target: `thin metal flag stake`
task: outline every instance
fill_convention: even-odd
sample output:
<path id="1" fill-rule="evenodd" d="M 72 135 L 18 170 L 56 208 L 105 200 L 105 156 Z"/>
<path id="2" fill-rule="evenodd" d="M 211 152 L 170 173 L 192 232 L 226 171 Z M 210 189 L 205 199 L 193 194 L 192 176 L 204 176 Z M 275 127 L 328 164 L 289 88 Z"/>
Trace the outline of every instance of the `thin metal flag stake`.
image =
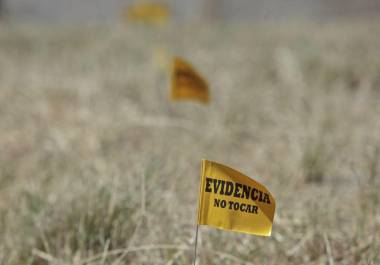
<path id="1" fill-rule="evenodd" d="M 141 182 L 141 212 L 142 216 L 145 216 L 146 212 L 146 176 L 145 171 L 142 175 Z"/>
<path id="2" fill-rule="evenodd" d="M 197 254 L 197 250 L 198 236 L 199 225 L 197 224 L 196 228 L 196 232 L 194 246 L 194 261 L 193 265 L 196 265 Z"/>

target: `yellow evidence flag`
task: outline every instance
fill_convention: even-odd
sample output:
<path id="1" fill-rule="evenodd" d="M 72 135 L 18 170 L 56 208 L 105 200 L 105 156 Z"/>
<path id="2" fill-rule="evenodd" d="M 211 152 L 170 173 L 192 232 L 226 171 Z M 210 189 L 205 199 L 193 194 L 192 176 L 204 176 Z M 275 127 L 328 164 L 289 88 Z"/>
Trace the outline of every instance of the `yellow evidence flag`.
<path id="1" fill-rule="evenodd" d="M 171 90 L 171 100 L 183 100 L 190 99 L 197 100 L 203 103 L 207 104 L 209 101 L 209 90 L 208 85 L 204 78 L 197 72 L 191 64 L 187 62 L 181 58 L 178 57 L 174 58 L 172 75 Z"/>
<path id="2" fill-rule="evenodd" d="M 200 191 L 198 214 L 198 225 L 209 225 L 221 229 L 263 236 L 270 236 L 274 217 L 275 207 L 275 200 L 268 190 L 264 186 L 252 179 L 233 169 L 218 163 L 206 160 L 202 160 Z"/>
<path id="3" fill-rule="evenodd" d="M 127 8 L 123 15 L 127 20 L 137 22 L 144 22 L 154 24 L 165 24 L 169 20 L 170 12 L 169 8 L 166 4 L 162 3 L 144 2 L 140 2 L 142 3 L 137 3 Z"/>

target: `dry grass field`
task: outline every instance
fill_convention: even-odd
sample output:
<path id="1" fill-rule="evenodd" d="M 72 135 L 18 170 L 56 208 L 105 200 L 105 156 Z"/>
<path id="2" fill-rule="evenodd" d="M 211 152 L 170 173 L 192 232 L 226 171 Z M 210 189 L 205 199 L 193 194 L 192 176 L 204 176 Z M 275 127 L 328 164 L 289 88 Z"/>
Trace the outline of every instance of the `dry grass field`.
<path id="1" fill-rule="evenodd" d="M 380 264 L 380 34 L 379 21 L 359 22 L 342 21 L 333 23 L 310 23 L 274 25 L 221 25 L 217 26 L 185 25 L 182 30 L 162 29 L 160 35 L 152 29 L 122 25 L 72 28 L 35 27 L 24 25 L 0 25 L 0 264 L 62 265 L 147 264 L 179 265 L 192 263 L 200 164 L 201 159 L 205 158 L 227 164 L 255 178 L 268 187 L 276 198 L 277 206 L 272 236 L 267 238 L 222 231 L 205 227 L 200 228 L 198 264 Z M 211 87 L 211 104 L 207 106 L 192 102 L 169 102 L 168 97 L 169 75 L 158 68 L 153 58 L 156 48 L 165 49 L 188 58 L 209 80 Z"/>

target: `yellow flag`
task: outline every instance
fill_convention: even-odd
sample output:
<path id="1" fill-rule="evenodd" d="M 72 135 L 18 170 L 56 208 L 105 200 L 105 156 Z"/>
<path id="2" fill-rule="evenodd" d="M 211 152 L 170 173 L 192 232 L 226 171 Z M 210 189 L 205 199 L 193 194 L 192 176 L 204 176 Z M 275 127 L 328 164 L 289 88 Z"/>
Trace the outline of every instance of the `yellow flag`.
<path id="1" fill-rule="evenodd" d="M 182 59 L 177 57 L 174 60 L 172 75 L 171 100 L 183 100 L 190 99 L 197 100 L 203 103 L 207 104 L 209 101 L 209 92 L 208 85 L 204 78 L 192 67 L 189 63 Z"/>
<path id="2" fill-rule="evenodd" d="M 160 3 L 146 2 L 142 2 L 128 7 L 123 14 L 123 17 L 130 21 L 138 22 L 142 22 L 154 24 L 164 24 L 168 21 L 170 14 L 169 8 L 166 4 Z"/>
<path id="3" fill-rule="evenodd" d="M 198 215 L 198 225 L 207 225 L 227 230 L 263 236 L 270 236 L 271 232 L 275 209 L 275 200 L 268 190 L 261 184 L 233 169 L 228 167 L 211 161 L 203 160 L 202 162 L 200 192 Z"/>

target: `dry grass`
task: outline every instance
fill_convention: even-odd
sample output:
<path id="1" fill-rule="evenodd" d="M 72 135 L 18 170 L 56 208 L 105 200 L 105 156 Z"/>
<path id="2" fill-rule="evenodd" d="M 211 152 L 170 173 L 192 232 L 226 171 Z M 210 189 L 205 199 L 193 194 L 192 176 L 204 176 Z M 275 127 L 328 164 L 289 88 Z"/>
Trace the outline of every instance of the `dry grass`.
<path id="1" fill-rule="evenodd" d="M 167 30 L 161 38 L 153 31 L 121 26 L 71 29 L 35 28 L 24 26 L 1 26 L 0 33 L 0 265 L 39 264 L 191 264 L 199 176 L 200 158 L 207 158 L 228 164 L 251 176 L 255 176 L 270 189 L 277 199 L 277 210 L 272 238 L 262 238 L 205 228 L 201 228 L 199 264 L 380 264 L 380 68 L 380 31 L 377 23 L 340 23 L 309 25 L 258 26 L 188 27 L 174 34 Z M 165 47 L 191 59 L 209 79 L 212 87 L 212 104 L 208 107 L 189 102 L 173 103 L 167 101 L 168 78 L 152 63 L 152 52 L 156 46 Z"/>

